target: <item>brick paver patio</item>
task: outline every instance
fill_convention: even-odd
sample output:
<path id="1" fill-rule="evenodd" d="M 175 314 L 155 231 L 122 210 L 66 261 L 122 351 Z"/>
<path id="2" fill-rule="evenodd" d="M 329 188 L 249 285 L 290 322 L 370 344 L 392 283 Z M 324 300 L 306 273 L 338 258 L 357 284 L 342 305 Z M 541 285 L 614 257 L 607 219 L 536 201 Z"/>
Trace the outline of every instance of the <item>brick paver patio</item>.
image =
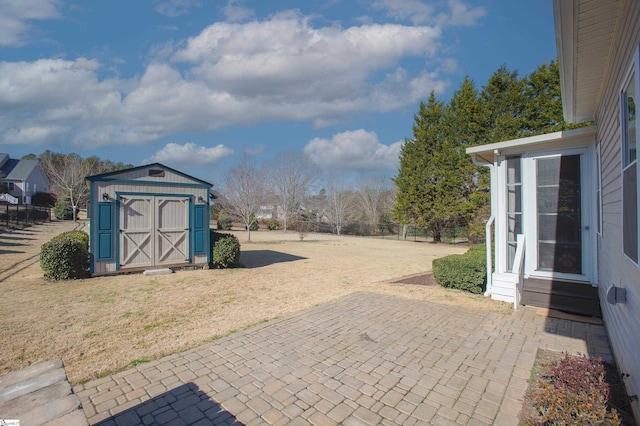
<path id="1" fill-rule="evenodd" d="M 538 348 L 584 353 L 613 361 L 603 326 L 537 316 L 533 308 L 521 308 L 509 316 L 370 293 L 358 293 L 311 309 L 292 317 L 275 320 L 188 351 L 170 356 L 75 387 L 90 424 L 113 425 L 159 424 L 164 425 L 258 424 L 369 425 L 421 424 L 518 425 L 517 417 Z"/>

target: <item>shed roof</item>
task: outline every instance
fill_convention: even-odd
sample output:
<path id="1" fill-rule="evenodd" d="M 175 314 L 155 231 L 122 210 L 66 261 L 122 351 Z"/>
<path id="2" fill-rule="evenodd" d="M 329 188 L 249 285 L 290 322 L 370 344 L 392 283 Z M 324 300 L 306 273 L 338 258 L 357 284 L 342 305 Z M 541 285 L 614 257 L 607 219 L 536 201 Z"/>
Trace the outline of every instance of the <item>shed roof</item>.
<path id="1" fill-rule="evenodd" d="M 212 184 L 203 180 L 199 179 L 184 173 L 172 168 L 159 163 L 153 163 L 136 167 L 89 176 L 85 177 L 86 180 L 90 182 L 101 180 L 111 179 L 109 178 L 117 179 L 118 175 L 120 175 L 134 171 L 153 168 L 156 169 L 160 168 L 171 172 L 179 175 L 187 179 L 193 180 L 195 182 L 212 187 Z"/>
<path id="2" fill-rule="evenodd" d="M 622 0 L 554 0 L 554 22 L 560 72 L 562 97 L 565 120 L 571 123 L 580 123 L 594 120 L 597 106 L 604 92 L 605 77 L 615 54 L 616 45 L 614 43 L 615 35 L 622 17 Z"/>

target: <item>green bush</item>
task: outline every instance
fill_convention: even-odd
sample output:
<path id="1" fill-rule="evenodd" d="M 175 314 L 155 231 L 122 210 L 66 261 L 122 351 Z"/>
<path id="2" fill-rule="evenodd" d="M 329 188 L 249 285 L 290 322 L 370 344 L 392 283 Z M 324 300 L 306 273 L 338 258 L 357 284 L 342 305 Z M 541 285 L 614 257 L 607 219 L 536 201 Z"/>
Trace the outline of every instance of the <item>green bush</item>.
<path id="1" fill-rule="evenodd" d="M 68 237 L 82 241 L 88 251 L 89 247 L 89 236 L 86 232 L 78 230 L 74 230 L 70 231 L 67 231 L 60 234 L 55 238 Z"/>
<path id="2" fill-rule="evenodd" d="M 230 218 L 223 212 L 220 212 L 217 222 L 217 229 L 220 230 L 227 230 L 225 231 L 231 230 L 232 222 Z"/>
<path id="3" fill-rule="evenodd" d="M 89 261 L 88 244 L 89 238 L 86 233 L 79 231 L 71 231 L 59 235 L 53 238 L 48 242 L 42 245 L 40 255 L 40 265 L 43 271 L 45 278 L 54 280 L 75 279 L 84 278 L 89 276 Z"/>
<path id="4" fill-rule="evenodd" d="M 471 292 L 477 294 L 482 293 L 486 280 L 486 253 L 484 245 L 474 245 L 464 255 L 451 255 L 434 260 L 432 266 L 434 277 L 437 283 L 447 288 L 454 288 Z"/>
<path id="5" fill-rule="evenodd" d="M 238 262 L 240 255 L 240 244 L 238 239 L 233 235 L 215 232 L 216 231 L 211 231 L 211 264 L 213 267 L 221 269 L 230 267 L 234 265 Z"/>
<path id="6" fill-rule="evenodd" d="M 267 226 L 268 230 L 277 230 L 279 229 L 279 225 L 277 220 L 274 218 L 270 218 L 267 222 Z"/>
<path id="7" fill-rule="evenodd" d="M 59 198 L 56 202 L 54 208 L 54 215 L 56 219 L 61 220 L 71 220 L 73 217 L 73 213 L 71 205 L 69 201 L 65 198 Z"/>
<path id="8" fill-rule="evenodd" d="M 259 229 L 259 225 L 257 220 L 254 214 L 251 214 L 250 217 L 250 223 L 249 230 L 252 231 L 256 231 Z"/>

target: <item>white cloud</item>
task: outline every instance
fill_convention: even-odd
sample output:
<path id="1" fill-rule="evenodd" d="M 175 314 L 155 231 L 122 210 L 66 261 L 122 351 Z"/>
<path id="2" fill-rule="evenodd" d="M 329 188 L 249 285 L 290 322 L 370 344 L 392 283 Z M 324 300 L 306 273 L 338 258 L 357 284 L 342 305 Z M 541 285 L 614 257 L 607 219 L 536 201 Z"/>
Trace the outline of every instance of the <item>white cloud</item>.
<path id="1" fill-rule="evenodd" d="M 62 0 L 2 0 L 0 3 L 0 46 L 20 46 L 28 43 L 28 34 L 31 30 L 30 21 L 39 20 L 55 19 L 60 17 L 60 8 L 62 5 Z"/>
<path id="2" fill-rule="evenodd" d="M 388 16 L 398 20 L 407 20 L 411 22 L 415 25 L 428 24 L 434 24 L 440 26 L 470 26 L 475 24 L 478 20 L 486 15 L 486 10 L 481 7 L 472 8 L 460 0 L 434 1 L 427 3 L 421 0 L 376 0 L 371 4 L 374 9 L 386 11 Z"/>
<path id="3" fill-rule="evenodd" d="M 356 171 L 386 171 L 398 169 L 401 146 L 403 142 L 396 142 L 390 145 L 380 143 L 375 132 L 370 132 L 360 129 L 353 131 L 347 131 L 333 135 L 330 139 L 314 138 L 305 146 L 304 151 L 315 162 L 322 167 L 330 169 L 338 169 Z"/>
<path id="4" fill-rule="evenodd" d="M 225 15 L 227 21 L 234 22 L 238 22 L 253 18 L 255 13 L 250 9 L 243 6 L 241 0 L 228 0 L 227 4 L 222 9 L 223 14 Z"/>
<path id="5" fill-rule="evenodd" d="M 174 17 L 186 14 L 193 8 L 202 6 L 201 0 L 163 0 L 158 2 L 157 0 L 155 10 L 161 14 L 170 17 Z"/>
<path id="6" fill-rule="evenodd" d="M 204 167 L 213 166 L 217 164 L 224 158 L 233 154 L 233 150 L 221 144 L 214 147 L 207 147 L 189 143 L 182 145 L 174 143 L 168 143 L 164 148 L 157 152 L 150 158 L 143 160 L 142 164 L 157 163 L 155 162 L 171 165 L 179 166 Z"/>
<path id="7" fill-rule="evenodd" d="M 215 23 L 178 46 L 170 42 L 154 47 L 151 60 L 142 74 L 131 79 L 101 78 L 105 69 L 97 60 L 82 58 L 73 60 L 43 59 L 32 62 L 0 62 L 0 138 L 10 143 L 39 144 L 38 135 L 48 142 L 95 147 L 109 145 L 146 144 L 174 132 L 200 132 L 270 120 L 308 120 L 319 126 L 342 121 L 352 113 L 389 111 L 413 105 L 432 91 L 442 92 L 449 83 L 433 70 L 438 69 L 441 32 L 435 27 L 373 24 L 343 28 L 336 26 L 313 27 L 308 19 L 296 12 L 283 12 L 267 20 L 244 23 Z M 418 72 L 408 72 L 400 63 L 408 57 L 434 62 Z"/>
<path id="8" fill-rule="evenodd" d="M 267 150 L 265 145 L 258 145 L 245 149 L 245 154 L 250 155 L 258 155 L 263 153 Z"/>

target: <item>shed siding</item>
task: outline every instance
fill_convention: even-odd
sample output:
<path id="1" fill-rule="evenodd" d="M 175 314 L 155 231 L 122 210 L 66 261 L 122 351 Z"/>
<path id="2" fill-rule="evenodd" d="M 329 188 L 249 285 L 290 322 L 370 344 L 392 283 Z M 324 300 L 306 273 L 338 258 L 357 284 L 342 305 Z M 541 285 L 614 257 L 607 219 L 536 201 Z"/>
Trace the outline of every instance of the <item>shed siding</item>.
<path id="1" fill-rule="evenodd" d="M 600 96 L 600 103 L 596 114 L 602 153 L 602 179 L 603 223 L 602 236 L 598 237 L 599 259 L 599 290 L 602 302 L 603 316 L 612 346 L 620 371 L 632 374 L 626 381 L 630 394 L 640 394 L 640 313 L 640 270 L 623 256 L 622 243 L 621 136 L 619 120 L 620 108 L 620 90 L 640 40 L 640 3 L 636 1 L 625 2 L 620 24 L 616 32 L 614 46 L 615 54 L 612 63 L 608 65 L 608 78 L 604 83 L 604 89 Z M 610 305 L 606 301 L 606 293 L 611 285 L 621 286 L 627 289 L 627 304 Z"/>
<path id="2" fill-rule="evenodd" d="M 194 223 L 192 208 L 200 205 L 200 211 L 208 214 L 207 203 L 209 195 L 210 185 L 205 182 L 154 165 L 150 169 L 163 170 L 164 176 L 155 177 L 149 175 L 149 168 L 139 168 L 90 178 L 92 188 L 91 193 L 92 231 L 96 232 L 92 240 L 92 275 L 103 275 L 137 267 L 144 268 L 149 267 L 149 263 L 166 266 L 191 265 L 205 265 L 209 262 L 208 245 L 208 235 L 203 240 L 208 247 L 199 246 L 196 254 L 193 247 Z M 113 247 L 109 248 L 109 232 L 100 231 L 99 206 L 111 205 L 113 209 L 113 228 L 111 240 Z M 152 235 L 148 244 L 144 244 L 145 230 L 152 230 L 157 223 L 164 230 L 163 234 Z M 118 208 L 122 203 L 123 207 L 130 199 L 138 199 L 130 207 L 136 209 L 124 216 Z M 132 230 L 125 241 L 120 231 L 123 227 Z M 150 199 L 159 204 L 146 206 L 142 200 Z M 208 220 L 201 229 L 201 233 L 208 233 Z M 186 231 L 186 239 L 181 237 Z M 112 256 L 106 256 L 110 250 Z M 137 243 L 142 246 L 137 250 Z M 104 201 L 105 194 L 108 200 Z"/>

